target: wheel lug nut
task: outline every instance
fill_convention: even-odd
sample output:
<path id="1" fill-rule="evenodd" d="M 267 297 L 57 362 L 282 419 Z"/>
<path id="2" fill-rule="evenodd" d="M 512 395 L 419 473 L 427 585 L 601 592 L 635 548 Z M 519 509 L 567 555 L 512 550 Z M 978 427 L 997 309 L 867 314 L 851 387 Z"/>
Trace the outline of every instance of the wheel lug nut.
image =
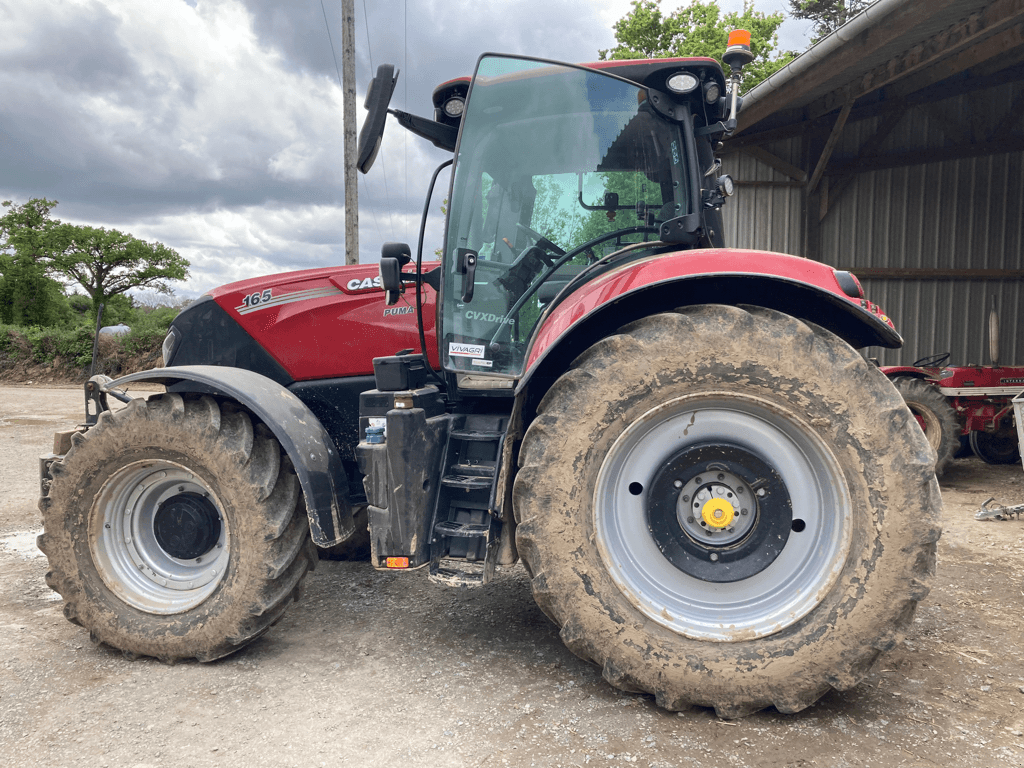
<path id="1" fill-rule="evenodd" d="M 690 499 L 689 495 L 684 495 L 682 498 L 683 502 L 689 502 L 690 500 Z"/>
<path id="2" fill-rule="evenodd" d="M 695 478 L 695 482 L 699 484 L 700 483 L 702 483 L 702 478 L 699 476 Z"/>
<path id="3" fill-rule="evenodd" d="M 744 508 L 743 510 L 742 508 L 740 514 L 745 516 L 746 515 L 748 514 L 748 510 Z"/>
<path id="4" fill-rule="evenodd" d="M 719 481 L 723 481 L 725 479 L 725 475 L 721 473 L 720 472 L 717 476 L 717 478 Z"/>
<path id="5" fill-rule="evenodd" d="M 692 516 L 688 516 L 686 519 L 687 523 L 691 523 L 691 524 L 695 522 L 695 518 Z"/>

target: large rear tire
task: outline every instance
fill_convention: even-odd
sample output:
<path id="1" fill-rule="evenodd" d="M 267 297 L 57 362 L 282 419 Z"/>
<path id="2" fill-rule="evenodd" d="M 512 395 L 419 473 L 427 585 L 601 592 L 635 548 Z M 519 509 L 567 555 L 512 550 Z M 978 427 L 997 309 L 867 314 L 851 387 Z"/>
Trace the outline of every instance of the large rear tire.
<path id="1" fill-rule="evenodd" d="M 661 707 L 710 706 L 722 717 L 736 717 L 774 704 L 782 712 L 800 711 L 831 689 L 845 690 L 857 684 L 880 653 L 893 648 L 927 590 L 934 568 L 940 500 L 932 452 L 905 405 L 884 376 L 832 333 L 771 310 L 701 305 L 639 320 L 588 349 L 546 394 L 523 442 L 514 492 L 518 548 L 530 575 L 535 598 L 573 652 L 601 666 L 605 679 L 623 690 L 652 692 Z"/>
<path id="2" fill-rule="evenodd" d="M 936 451 L 937 458 L 935 466 L 936 475 L 941 477 L 959 449 L 961 429 L 956 413 L 946 398 L 939 389 L 926 381 L 915 377 L 901 376 L 893 378 L 893 383 L 917 421 L 932 448 Z"/>
<path id="3" fill-rule="evenodd" d="M 49 560 L 48 585 L 63 596 L 65 617 L 88 630 L 93 640 L 121 650 L 129 657 L 152 656 L 168 662 L 191 658 L 210 661 L 232 653 L 267 631 L 282 615 L 316 561 L 298 481 L 289 461 L 265 425 L 254 423 L 246 412 L 207 396 L 162 395 L 133 401 L 121 411 L 102 413 L 97 425 L 75 440 L 67 456 L 52 465 L 50 489 L 40 503 L 45 528 L 37 543 Z"/>
<path id="4" fill-rule="evenodd" d="M 986 463 L 996 465 L 1017 463 L 1020 459 L 1018 440 L 1013 418 L 1003 420 L 998 431 L 992 434 L 982 431 L 972 431 L 969 435 L 969 442 L 973 452 Z"/>

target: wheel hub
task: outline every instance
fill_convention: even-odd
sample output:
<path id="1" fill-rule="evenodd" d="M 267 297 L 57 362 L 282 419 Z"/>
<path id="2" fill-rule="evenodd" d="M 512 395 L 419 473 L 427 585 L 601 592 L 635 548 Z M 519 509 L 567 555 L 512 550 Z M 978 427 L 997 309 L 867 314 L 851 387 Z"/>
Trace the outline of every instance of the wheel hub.
<path id="1" fill-rule="evenodd" d="M 674 566 L 685 573 L 701 580 L 718 583 L 732 582 L 751 577 L 771 565 L 785 547 L 792 525 L 792 504 L 784 483 L 775 470 L 752 453 L 738 446 L 725 444 L 700 444 L 689 446 L 670 457 L 656 474 L 650 486 L 647 505 L 650 530 L 658 547 Z"/>
<path id="2" fill-rule="evenodd" d="M 701 512 L 701 516 L 706 526 L 713 530 L 728 529 L 734 519 L 735 513 L 733 506 L 726 500 L 719 498 L 712 498 L 703 505 Z M 699 500 L 695 505 L 699 506 Z"/>
<path id="3" fill-rule="evenodd" d="M 193 560 L 205 554 L 217 543 L 221 529 L 220 516 L 213 504 L 206 498 L 196 493 L 182 493 L 168 499 L 161 504 L 154 517 L 154 531 L 157 542 L 165 551 L 173 557 L 184 560 Z"/>

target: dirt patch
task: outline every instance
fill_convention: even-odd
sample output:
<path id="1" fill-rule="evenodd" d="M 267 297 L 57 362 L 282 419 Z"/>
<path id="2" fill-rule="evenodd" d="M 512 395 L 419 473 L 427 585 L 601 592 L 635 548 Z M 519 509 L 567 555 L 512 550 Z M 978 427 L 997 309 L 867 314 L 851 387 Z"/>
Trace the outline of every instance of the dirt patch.
<path id="1" fill-rule="evenodd" d="M 617 692 L 601 679 L 599 670 L 573 657 L 535 604 L 522 568 L 507 569 L 488 587 L 463 592 L 432 586 L 421 572 L 379 575 L 365 563 L 322 562 L 308 580 L 306 595 L 271 632 L 235 656 L 209 665 L 127 661 L 117 652 L 90 644 L 87 633 L 63 619 L 60 602 L 44 583 L 46 563 L 31 544 L 40 522 L 36 508 L 38 455 L 50 449 L 52 432 L 80 421 L 83 399 L 80 388 L 49 389 L 0 386 L 0 653 L 0 765 L 39 764 L 69 766 L 396 766 L 695 766 L 773 768 L 890 766 L 966 768 L 1024 765 L 1024 652 L 1019 642 L 1024 626 L 1024 520 L 975 522 L 972 514 L 989 495 L 1004 504 L 1024 503 L 1024 473 L 1019 465 L 991 467 L 974 458 L 954 462 L 943 481 L 944 523 L 935 588 L 922 605 L 904 643 L 883 657 L 865 682 L 845 694 L 833 694 L 796 716 L 768 710 L 736 722 L 719 721 L 708 709 L 672 714 L 656 708 L 651 697 Z"/>

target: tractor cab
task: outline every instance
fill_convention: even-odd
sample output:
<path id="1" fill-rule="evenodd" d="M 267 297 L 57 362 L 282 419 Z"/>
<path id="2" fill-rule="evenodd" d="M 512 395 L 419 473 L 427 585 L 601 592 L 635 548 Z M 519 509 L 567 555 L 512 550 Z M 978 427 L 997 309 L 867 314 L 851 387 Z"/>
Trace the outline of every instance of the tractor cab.
<path id="1" fill-rule="evenodd" d="M 606 62 L 572 65 L 515 56 L 484 54 L 470 86 L 464 78 L 443 84 L 434 91 L 435 123 L 390 109 L 402 125 L 439 145 L 453 146 L 455 155 L 440 279 L 439 354 L 451 389 L 510 389 L 523 372 L 531 339 L 541 317 L 577 287 L 624 262 L 696 247 L 720 247 L 724 244 L 719 209 L 733 185 L 727 177 L 717 178 L 712 143 L 726 132 L 725 78 L 719 63 L 711 59 Z M 379 95 L 395 85 L 393 71 L 382 68 L 369 90 L 368 107 L 375 93 L 380 110 L 387 107 Z M 385 287 L 396 301 L 406 279 L 394 263 L 381 266 Z M 370 126 L 384 124 L 371 108 L 361 140 L 361 159 L 381 141 Z M 438 133 L 459 131 L 457 141 L 437 142 Z"/>

